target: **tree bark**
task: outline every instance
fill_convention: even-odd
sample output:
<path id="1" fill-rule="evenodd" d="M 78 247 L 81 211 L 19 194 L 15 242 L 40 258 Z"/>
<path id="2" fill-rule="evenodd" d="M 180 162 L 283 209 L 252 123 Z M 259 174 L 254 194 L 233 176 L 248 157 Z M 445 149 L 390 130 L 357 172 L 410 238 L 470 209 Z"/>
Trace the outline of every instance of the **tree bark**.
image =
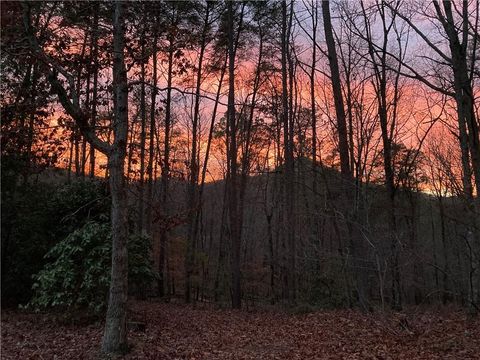
<path id="1" fill-rule="evenodd" d="M 231 272 L 232 270 L 232 307 L 238 310 L 241 306 L 241 284 L 240 261 L 240 251 L 241 245 L 240 230 L 238 220 L 238 190 L 237 177 L 238 173 L 237 152 L 237 132 L 236 128 L 235 99 L 235 64 L 234 15 L 233 2 L 229 1 L 228 4 L 228 54 L 229 76 L 229 86 L 228 99 L 227 118 L 228 159 L 229 167 L 227 177 L 229 213 L 230 238 L 232 249 Z"/>
<path id="2" fill-rule="evenodd" d="M 195 248 L 198 232 L 198 216 L 200 203 L 198 196 L 198 178 L 199 174 L 198 153 L 198 131 L 200 112 L 200 97 L 203 61 L 207 42 L 207 33 L 209 25 L 209 21 L 210 3 L 207 3 L 205 16 L 200 45 L 200 51 L 196 76 L 196 88 L 194 102 L 194 112 L 192 126 L 192 147 L 190 161 L 190 175 L 188 191 L 188 198 L 187 209 L 191 209 L 187 237 L 187 250 L 185 260 L 185 270 L 186 274 L 185 289 L 185 299 L 187 303 L 191 301 L 190 284 L 194 268 L 195 256 Z"/>
<path id="3" fill-rule="evenodd" d="M 164 153 L 161 182 L 161 196 L 162 216 L 168 216 L 168 199 L 170 171 L 170 144 L 171 122 L 171 96 L 172 92 L 171 88 L 172 84 L 173 70 L 174 42 L 173 36 L 171 33 L 169 36 L 167 81 L 167 89 L 165 113 L 164 146 Z M 159 274 L 158 285 L 159 296 L 162 297 L 165 295 L 165 269 L 166 247 L 168 236 L 168 229 L 163 228 L 160 233 L 159 266 L 158 270 Z"/>
<path id="4" fill-rule="evenodd" d="M 140 42 L 141 42 L 141 82 L 140 105 L 141 128 L 140 139 L 140 169 L 138 198 L 138 232 L 143 235 L 145 232 L 144 209 L 144 195 L 145 173 L 145 161 L 146 151 L 145 147 L 146 143 L 146 96 L 145 81 L 146 77 L 145 60 L 146 54 L 145 50 L 146 36 L 146 25 L 143 25 Z M 143 22 L 146 23 L 146 10 L 144 7 L 144 13 Z"/>
<path id="5" fill-rule="evenodd" d="M 79 130 L 89 143 L 108 157 L 108 165 L 110 189 L 112 198 L 111 211 L 112 233 L 112 264 L 109 297 L 104 336 L 102 342 L 102 351 L 106 353 L 123 353 L 128 350 L 126 320 L 127 314 L 128 280 L 128 260 L 127 245 L 128 233 L 127 210 L 127 201 L 125 189 L 124 166 L 128 129 L 128 95 L 127 72 L 125 67 L 124 50 L 125 46 L 124 5 L 122 1 L 115 1 L 113 5 L 113 80 L 114 104 L 114 116 L 112 125 L 114 138 L 112 144 L 97 137 L 94 129 L 88 121 L 88 117 L 82 110 L 79 103 L 79 94 L 76 89 L 74 77 L 58 64 L 47 56 L 39 45 L 31 24 L 30 5 L 24 3 L 24 23 L 27 36 L 34 54 L 45 66 L 52 89 L 57 95 L 62 106 L 75 122 Z M 69 94 L 58 78 L 58 72 L 66 78 L 70 92 Z"/>
<path id="6" fill-rule="evenodd" d="M 111 215 L 112 227 L 112 265 L 110 291 L 102 349 L 106 353 L 126 352 L 128 350 L 126 321 L 127 311 L 128 285 L 128 262 L 127 243 L 128 239 L 127 200 L 125 189 L 124 166 L 128 128 L 128 96 L 127 73 L 125 66 L 124 53 L 125 44 L 124 3 L 116 0 L 114 7 L 113 28 L 113 49 L 114 53 L 113 62 L 114 115 L 113 129 L 114 140 L 108 156 L 109 180 L 112 199 Z"/>
<path id="7" fill-rule="evenodd" d="M 443 27 L 447 36 L 451 54 L 451 63 L 453 71 L 453 80 L 459 127 L 460 142 L 462 154 L 462 162 L 464 174 L 464 190 L 470 203 L 472 222 L 472 251 L 469 302 L 471 314 L 478 314 L 480 304 L 480 232 L 478 228 L 480 224 L 479 216 L 480 212 L 480 147 L 479 130 L 474 108 L 474 96 L 472 86 L 472 81 L 469 77 L 469 70 L 467 62 L 468 36 L 468 3 L 463 1 L 462 14 L 463 36 L 461 42 L 452 10 L 452 4 L 448 1 L 443 2 L 444 15 L 442 12 L 438 1 L 433 1 L 437 16 Z M 476 192 L 475 199 L 472 193 L 470 175 L 473 169 Z M 475 57 L 475 53 L 471 55 Z M 469 156 L 471 161 L 470 165 Z"/>
<path id="8" fill-rule="evenodd" d="M 371 62 L 373 66 L 375 79 L 375 84 L 374 82 L 383 148 L 383 164 L 387 194 L 387 207 L 388 211 L 387 216 L 390 236 L 391 254 L 391 266 L 392 284 L 391 288 L 392 296 L 392 308 L 400 310 L 402 306 L 401 289 L 401 278 L 399 266 L 399 245 L 395 212 L 396 192 L 394 167 L 393 166 L 393 151 L 392 147 L 393 139 L 393 130 L 395 129 L 396 113 L 398 106 L 398 81 L 400 74 L 400 69 L 395 73 L 394 92 L 394 99 L 388 104 L 387 93 L 387 75 L 388 67 L 387 62 L 388 42 L 389 32 L 395 19 L 395 15 L 391 20 L 391 24 L 386 23 L 385 9 L 383 4 L 379 5 L 379 12 L 382 22 L 382 43 L 377 53 L 375 49 L 371 32 L 371 27 L 363 3 L 362 8 L 366 31 L 366 38 L 368 42 L 368 48 Z M 388 109 L 392 108 L 390 122 Z"/>
<path id="9" fill-rule="evenodd" d="M 363 270 L 365 266 L 366 256 L 366 252 L 364 248 L 364 239 L 358 226 L 359 218 L 358 206 L 355 200 L 358 191 L 355 185 L 359 183 L 358 179 L 354 183 L 353 173 L 354 169 L 353 146 L 353 127 L 351 121 L 352 109 L 348 108 L 349 114 L 349 132 L 347 129 L 347 117 L 345 112 L 340 73 L 330 12 L 328 1 L 322 1 L 322 5 L 324 24 L 324 28 L 327 44 L 327 51 L 330 68 L 333 95 L 337 120 L 337 126 L 340 157 L 340 165 L 343 182 L 342 188 L 344 192 L 343 200 L 346 207 L 346 217 L 348 233 L 348 239 L 347 244 L 352 263 L 354 269 L 351 274 L 346 275 L 347 290 L 350 288 L 349 275 L 353 278 L 358 298 L 359 304 L 364 311 L 369 311 L 371 307 L 368 301 L 367 295 L 368 283 L 367 277 Z M 350 105 L 351 88 L 349 83 L 347 83 L 347 104 Z M 350 70 L 345 66 L 345 70 L 348 76 Z M 346 60 L 342 58 L 344 65 L 346 65 Z M 352 297 L 349 290 L 349 299 L 353 298 Z M 347 76 L 346 82 L 350 82 Z M 351 202 L 351 208 L 348 207 Z M 345 260 L 346 264 L 349 260 Z"/>
<path id="10" fill-rule="evenodd" d="M 337 126 L 339 146 L 341 172 L 345 179 L 350 180 L 352 176 L 350 169 L 349 152 L 346 118 L 344 106 L 338 62 L 334 39 L 329 5 L 329 1 L 322 1 L 322 6 L 324 25 L 325 36 L 327 45 L 327 50 L 331 76 L 331 80 L 337 120 Z"/>
<path id="11" fill-rule="evenodd" d="M 158 38 L 157 31 L 154 30 L 152 57 L 152 65 L 153 69 L 152 76 L 151 102 L 150 107 L 149 142 L 149 150 L 147 171 L 148 175 L 147 196 L 147 200 L 148 202 L 146 210 L 146 232 L 148 235 L 152 235 L 152 208 L 154 200 L 153 197 L 153 186 L 155 173 L 154 170 L 155 142 L 156 123 L 155 119 L 155 115 L 157 92 L 157 44 Z"/>
<path id="12" fill-rule="evenodd" d="M 93 75 L 93 85 L 91 108 L 91 117 L 90 121 L 92 129 L 95 129 L 96 124 L 97 110 L 98 84 L 98 72 L 99 68 L 98 61 L 98 19 L 99 3 L 95 3 L 94 18 L 93 22 L 92 37 L 92 60 L 94 64 Z M 95 175 L 95 168 L 96 164 L 95 153 L 95 147 L 90 145 L 90 172 L 89 176 L 93 179 Z"/>
<path id="13" fill-rule="evenodd" d="M 285 256 L 284 276 L 286 288 L 285 290 L 290 307 L 294 305 L 296 301 L 296 285 L 295 262 L 296 258 L 295 245 L 295 227 L 294 204 L 295 195 L 294 180 L 295 172 L 294 168 L 293 139 L 293 124 L 292 93 L 289 94 L 288 82 L 290 78 L 290 89 L 292 89 L 291 77 L 292 65 L 290 50 L 289 46 L 293 12 L 293 3 L 290 4 L 290 13 L 287 17 L 287 5 L 286 0 L 282 1 L 282 27 L 281 40 L 282 56 L 281 61 L 282 83 L 282 119 L 284 134 L 284 155 L 285 159 L 284 170 L 284 197 L 285 201 L 284 212 L 286 243 L 286 250 L 289 249 Z M 288 76 L 290 69 L 290 77 Z"/>

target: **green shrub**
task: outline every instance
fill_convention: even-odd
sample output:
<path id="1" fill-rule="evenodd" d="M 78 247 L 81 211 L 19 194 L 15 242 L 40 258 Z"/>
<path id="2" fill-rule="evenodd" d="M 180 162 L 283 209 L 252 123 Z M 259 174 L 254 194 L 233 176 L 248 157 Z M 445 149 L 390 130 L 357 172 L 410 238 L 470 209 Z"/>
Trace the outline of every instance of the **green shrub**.
<path id="1" fill-rule="evenodd" d="M 4 173 L 2 163 L 1 219 L 2 267 L 1 275 L 2 289 L 1 294 L 2 306 L 13 306 L 27 303 L 32 297 L 33 274 L 37 274 L 47 264 L 45 256 L 49 250 L 76 230 L 82 228 L 88 221 L 109 222 L 110 202 L 105 184 L 101 181 L 74 181 L 69 184 L 63 184 L 61 178 L 59 183 L 45 176 L 40 178 L 38 182 L 30 182 L 24 183 L 13 180 Z"/>
<path id="2" fill-rule="evenodd" d="M 69 235 L 55 246 L 47 253 L 46 258 L 49 262 L 45 266 L 38 274 L 34 275 L 33 296 L 28 306 L 36 310 L 54 307 L 72 311 L 83 308 L 94 314 L 100 314 L 105 310 L 110 279 L 111 257 L 111 233 L 109 224 L 90 221 Z M 150 243 L 148 238 L 136 235 L 129 238 L 128 248 L 129 252 L 129 281 L 141 289 L 157 277 L 152 269 L 150 257 Z"/>

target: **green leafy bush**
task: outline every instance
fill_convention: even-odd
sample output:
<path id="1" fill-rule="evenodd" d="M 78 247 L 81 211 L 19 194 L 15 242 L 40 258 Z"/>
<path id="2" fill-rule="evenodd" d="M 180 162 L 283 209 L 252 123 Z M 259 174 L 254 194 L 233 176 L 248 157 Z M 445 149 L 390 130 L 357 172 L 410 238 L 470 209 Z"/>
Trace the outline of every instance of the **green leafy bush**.
<path id="1" fill-rule="evenodd" d="M 73 310 L 85 308 L 90 312 L 97 314 L 101 313 L 105 310 L 110 279 L 111 257 L 111 233 L 109 224 L 90 221 L 69 235 L 50 250 L 46 256 L 49 261 L 41 271 L 34 276 L 34 295 L 28 306 L 37 310 L 53 307 Z M 129 281 L 136 285 L 138 289 L 142 289 L 155 279 L 156 275 L 152 269 L 150 257 L 150 243 L 148 238 L 136 235 L 129 238 L 128 248 L 129 252 Z"/>
<path id="2" fill-rule="evenodd" d="M 27 303 L 32 297 L 33 274 L 37 274 L 47 264 L 45 256 L 49 250 L 76 230 L 82 228 L 88 221 L 109 222 L 110 202 L 108 196 L 107 187 L 104 181 L 74 181 L 69 184 L 64 184 L 64 177 L 51 177 L 47 174 L 42 174 L 38 181 L 24 183 L 16 180 L 5 171 L 2 162 L 1 221 L 2 270 L 1 275 L 2 289 L 1 294 L 2 306 L 14 306 Z"/>

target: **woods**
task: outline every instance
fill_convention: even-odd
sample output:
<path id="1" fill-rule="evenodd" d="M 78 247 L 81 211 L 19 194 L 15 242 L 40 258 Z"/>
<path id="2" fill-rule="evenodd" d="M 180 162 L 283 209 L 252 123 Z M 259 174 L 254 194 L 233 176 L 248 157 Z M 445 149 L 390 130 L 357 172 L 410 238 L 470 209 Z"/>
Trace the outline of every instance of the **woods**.
<path id="1" fill-rule="evenodd" d="M 2 303 L 28 311 L 85 312 L 105 320 L 101 352 L 128 353 L 131 302 L 159 302 L 251 309 L 270 307 L 284 311 L 355 309 L 366 313 L 407 311 L 413 307 L 449 306 L 464 310 L 472 320 L 480 310 L 480 105 L 479 0 L 459 1 L 196 1 L 110 2 L 2 2 L 1 77 Z"/>

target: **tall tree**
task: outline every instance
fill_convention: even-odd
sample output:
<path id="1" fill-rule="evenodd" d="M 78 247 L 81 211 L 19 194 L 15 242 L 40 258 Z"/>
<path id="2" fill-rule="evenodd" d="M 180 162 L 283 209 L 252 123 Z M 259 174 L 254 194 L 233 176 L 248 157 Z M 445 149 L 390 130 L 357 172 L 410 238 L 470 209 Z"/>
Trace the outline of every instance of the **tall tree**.
<path id="1" fill-rule="evenodd" d="M 139 171 L 140 173 L 138 187 L 139 187 L 138 198 L 138 222 L 137 226 L 140 234 L 145 234 L 145 221 L 144 217 L 145 201 L 144 191 L 145 175 L 146 145 L 147 112 L 146 95 L 146 63 L 148 59 L 146 51 L 147 21 L 146 10 L 144 7 L 142 20 L 143 24 L 140 36 L 140 75 L 141 79 L 140 102 L 140 116 L 141 120 L 140 145 L 140 166 Z"/>
<path id="2" fill-rule="evenodd" d="M 383 32 L 381 45 L 377 46 L 378 51 L 373 44 L 372 29 L 369 17 L 367 13 L 363 2 L 361 3 L 364 20 L 370 60 L 373 66 L 375 82 L 374 84 L 377 101 L 378 117 L 379 117 L 383 147 L 383 163 L 388 199 L 389 226 L 391 249 L 392 295 L 393 307 L 400 310 L 402 306 L 401 291 L 401 278 L 399 266 L 399 248 L 395 210 L 395 198 L 396 194 L 395 177 L 395 173 L 393 161 L 393 133 L 396 128 L 396 121 L 398 113 L 399 91 L 398 83 L 401 69 L 394 74 L 393 81 L 393 95 L 390 102 L 387 88 L 389 80 L 389 68 L 387 62 L 387 57 L 389 33 L 393 30 L 396 21 L 395 16 L 387 19 L 386 8 L 383 3 L 377 4 L 377 12 L 380 17 Z M 400 47 L 400 53 L 399 58 L 402 58 Z M 393 110 L 389 114 L 390 107 Z"/>
<path id="3" fill-rule="evenodd" d="M 204 21 L 200 37 L 200 42 L 199 57 L 197 66 L 195 92 L 194 99 L 194 110 L 192 124 L 192 140 L 190 161 L 189 178 L 188 198 L 187 207 L 191 209 L 189 223 L 187 238 L 187 249 L 185 269 L 186 269 L 185 294 L 185 299 L 187 303 L 191 301 L 191 285 L 190 281 L 194 266 L 195 244 L 198 233 L 198 213 L 200 204 L 198 196 L 198 179 L 199 175 L 198 152 L 200 112 L 200 103 L 202 78 L 203 74 L 202 72 L 204 65 L 204 57 L 208 41 L 208 35 L 211 25 L 211 19 L 210 19 L 213 3 L 207 2 L 203 15 Z"/>
<path id="4" fill-rule="evenodd" d="M 385 2 L 386 6 L 409 25 L 413 30 L 431 50 L 438 59 L 433 59 L 433 63 L 446 65 L 452 73 L 452 77 L 449 82 L 453 89 L 437 84 L 428 77 L 409 64 L 403 61 L 403 66 L 409 71 L 404 71 L 403 75 L 419 80 L 431 88 L 455 99 L 458 125 L 458 137 L 461 151 L 463 174 L 462 179 L 464 193 L 471 205 L 472 223 L 473 228 L 479 228 L 478 220 L 480 211 L 480 198 L 478 194 L 480 187 L 480 146 L 479 127 L 474 105 L 475 101 L 473 86 L 473 79 L 478 48 L 479 10 L 478 0 L 473 0 L 470 6 L 469 1 L 463 1 L 460 8 L 450 1 L 432 1 L 437 28 L 442 30 L 442 35 L 447 41 L 450 54 L 446 54 L 415 22 L 412 18 L 404 14 L 401 7 Z M 470 278 L 470 308 L 472 313 L 478 312 L 480 300 L 480 245 L 480 233 L 477 229 L 474 233 L 472 267 L 471 271 L 474 276 Z M 474 201 L 471 177 L 473 172 L 477 195 Z M 472 8 L 474 18 L 471 22 Z M 389 54 L 399 60 L 395 55 Z"/>
<path id="5" fill-rule="evenodd" d="M 102 350 L 106 353 L 122 353 L 128 350 L 126 321 L 127 313 L 128 279 L 128 265 L 127 242 L 128 236 L 127 203 L 125 188 L 124 169 L 128 127 L 128 88 L 124 54 L 125 44 L 124 4 L 119 0 L 112 5 L 113 23 L 113 82 L 114 114 L 112 123 L 113 133 L 113 140 L 111 144 L 104 141 L 97 136 L 89 121 L 89 115 L 82 110 L 79 103 L 79 95 L 75 86 L 74 77 L 61 66 L 47 55 L 38 43 L 35 30 L 31 23 L 31 4 L 24 4 L 24 24 L 32 49 L 39 60 L 43 63 L 48 74 L 48 79 L 61 104 L 67 113 L 73 118 L 82 134 L 89 143 L 108 157 L 109 181 L 112 199 L 111 210 L 112 234 L 112 263 L 110 288 L 104 335 L 102 343 Z M 58 76 L 60 74 L 66 78 L 69 88 L 65 88 Z"/>
<path id="6" fill-rule="evenodd" d="M 97 2 L 94 9 L 92 30 L 91 39 L 91 56 L 93 76 L 92 92 L 91 111 L 91 117 L 90 122 L 93 129 L 95 129 L 96 125 L 97 110 L 98 96 L 98 82 L 99 68 L 98 51 L 99 43 L 98 45 L 99 29 L 99 5 Z M 95 178 L 95 168 L 96 164 L 95 153 L 95 147 L 90 144 L 90 178 Z"/>
<path id="7" fill-rule="evenodd" d="M 229 86 L 228 97 L 227 120 L 227 130 L 228 148 L 227 152 L 228 172 L 227 176 L 229 221 L 229 228 L 232 251 L 231 269 L 232 273 L 232 307 L 237 309 L 241 307 L 241 281 L 240 264 L 241 234 L 238 221 L 239 217 L 238 208 L 238 162 L 237 157 L 238 153 L 237 144 L 237 126 L 235 104 L 235 41 L 234 28 L 235 20 L 234 3 L 229 1 L 227 6 L 228 18 L 228 66 Z"/>
<path id="8" fill-rule="evenodd" d="M 332 26 L 329 1 L 322 1 L 322 6 L 325 36 L 327 47 L 327 51 L 330 70 L 331 82 L 335 107 L 337 126 L 341 168 L 342 175 L 349 181 L 352 176 L 350 168 L 348 137 L 346 122 L 346 118 L 342 91 L 338 60 Z"/>
<path id="9" fill-rule="evenodd" d="M 154 13 L 154 25 L 152 47 L 152 76 L 150 107 L 149 140 L 148 162 L 147 169 L 148 178 L 147 187 L 147 203 L 145 219 L 146 217 L 146 231 L 148 235 L 151 235 L 153 202 L 154 200 L 153 196 L 154 178 L 155 174 L 154 169 L 155 148 L 156 126 L 156 117 L 157 97 L 158 93 L 157 89 L 158 53 L 158 30 L 159 22 L 158 7 Z"/>
<path id="10" fill-rule="evenodd" d="M 161 210 L 164 217 L 168 217 L 168 198 L 170 178 L 170 162 L 172 115 L 172 89 L 174 62 L 175 46 L 175 40 L 173 31 L 179 21 L 176 6 L 174 3 L 166 5 L 171 8 L 171 18 L 167 20 L 169 26 L 171 31 L 167 31 L 166 37 L 167 43 L 167 85 L 165 105 L 164 141 L 163 152 L 163 163 L 161 169 Z M 165 269 L 166 247 L 168 239 L 168 229 L 162 228 L 160 234 L 160 242 L 158 270 L 159 275 L 158 282 L 158 290 L 160 296 L 164 296 L 165 286 Z"/>
<path id="11" fill-rule="evenodd" d="M 293 13 L 293 0 L 289 4 L 284 0 L 282 4 L 281 53 L 282 51 L 281 64 L 282 92 L 281 98 L 282 100 L 282 111 L 281 120 L 283 124 L 284 154 L 285 161 L 284 166 L 284 197 L 285 201 L 284 214 L 286 245 L 288 251 L 285 255 L 286 261 L 284 273 L 287 298 L 290 305 L 294 305 L 296 301 L 296 277 L 295 262 L 296 258 L 295 241 L 295 228 L 294 205 L 295 197 L 294 178 L 295 174 L 294 163 L 293 114 L 292 103 L 292 98 L 293 94 L 289 90 L 293 89 L 291 74 L 293 70 L 290 51 L 290 42 Z M 290 6 L 290 10 L 286 9 Z"/>
<path id="12" fill-rule="evenodd" d="M 363 310 L 370 310 L 366 294 L 367 281 L 363 272 L 357 271 L 362 268 L 363 255 L 365 256 L 363 248 L 363 236 L 360 235 L 361 231 L 356 226 L 358 219 L 357 207 L 354 203 L 352 207 L 348 205 L 350 198 L 354 198 L 355 193 L 352 186 L 353 182 L 353 164 L 354 160 L 351 156 L 353 145 L 348 143 L 352 141 L 353 129 L 350 125 L 350 137 L 347 128 L 347 119 L 345 111 L 345 106 L 342 89 L 342 83 L 335 40 L 330 11 L 329 1 L 322 1 L 322 6 L 324 25 L 324 29 L 327 47 L 327 51 L 330 73 L 330 77 L 336 117 L 336 130 L 338 137 L 338 144 L 340 156 L 340 166 L 343 179 L 342 189 L 344 193 L 344 211 L 346 215 L 348 234 L 347 245 L 348 243 L 348 251 L 351 255 L 354 268 L 353 273 L 347 276 L 353 276 L 359 303 Z M 347 84 L 347 95 L 349 94 L 348 90 L 351 84 Z M 340 254 L 345 258 L 345 264 L 347 258 L 344 254 Z"/>

